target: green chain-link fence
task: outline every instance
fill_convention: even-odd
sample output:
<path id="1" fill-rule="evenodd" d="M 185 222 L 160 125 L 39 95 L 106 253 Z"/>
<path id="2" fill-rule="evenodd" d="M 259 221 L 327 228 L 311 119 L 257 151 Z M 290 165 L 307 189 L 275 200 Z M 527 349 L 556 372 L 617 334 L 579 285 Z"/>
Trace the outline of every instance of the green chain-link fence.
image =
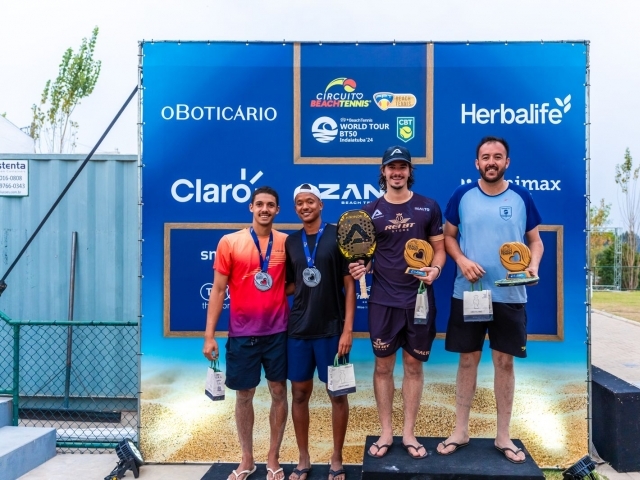
<path id="1" fill-rule="evenodd" d="M 118 441 L 128 437 L 138 443 L 139 347 L 138 323 L 134 322 L 64 321 L 13 321 L 0 311 L 0 394 L 13 396 L 13 425 L 57 428 L 57 448 L 63 452 L 76 452 L 96 448 L 114 448 Z"/>

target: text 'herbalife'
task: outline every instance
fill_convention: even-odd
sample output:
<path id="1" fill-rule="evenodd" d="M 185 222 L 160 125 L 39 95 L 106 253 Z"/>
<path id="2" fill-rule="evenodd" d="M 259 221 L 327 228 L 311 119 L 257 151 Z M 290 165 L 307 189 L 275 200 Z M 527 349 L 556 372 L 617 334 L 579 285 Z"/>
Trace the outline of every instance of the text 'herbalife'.
<path id="1" fill-rule="evenodd" d="M 555 101 L 559 108 L 549 108 L 551 103 L 531 104 L 526 108 L 522 107 L 517 109 L 506 107 L 502 103 L 499 108 L 490 109 L 486 108 L 478 108 L 476 103 L 472 103 L 468 108 L 466 104 L 461 104 L 461 124 L 467 123 L 492 124 L 498 123 L 503 124 L 543 124 L 547 123 L 554 124 L 558 124 L 562 122 L 563 114 L 567 113 L 571 108 L 571 95 L 567 95 L 564 99 L 555 98 Z"/>

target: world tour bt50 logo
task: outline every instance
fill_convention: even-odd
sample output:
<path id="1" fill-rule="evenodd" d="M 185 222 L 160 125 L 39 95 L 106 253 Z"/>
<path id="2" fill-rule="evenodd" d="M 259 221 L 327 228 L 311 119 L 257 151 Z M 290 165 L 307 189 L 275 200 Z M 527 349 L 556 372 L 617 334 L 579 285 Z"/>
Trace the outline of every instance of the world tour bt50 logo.
<path id="1" fill-rule="evenodd" d="M 461 123 L 482 124 L 544 124 L 549 123 L 555 125 L 562 123 L 563 115 L 570 111 L 571 107 L 571 96 L 570 94 L 562 99 L 557 97 L 554 100 L 559 108 L 551 108 L 551 103 L 532 103 L 527 106 L 515 108 L 507 106 L 503 103 L 497 108 L 488 108 L 480 107 L 475 103 L 469 105 L 465 104 L 461 104 Z"/>
<path id="2" fill-rule="evenodd" d="M 339 77 L 329 82 L 325 88 L 324 92 L 317 93 L 315 99 L 311 100 L 310 107 L 321 107 L 361 107 L 359 108 L 369 107 L 371 100 L 365 100 L 363 93 L 356 92 L 357 85 L 355 80 L 347 77 Z"/>

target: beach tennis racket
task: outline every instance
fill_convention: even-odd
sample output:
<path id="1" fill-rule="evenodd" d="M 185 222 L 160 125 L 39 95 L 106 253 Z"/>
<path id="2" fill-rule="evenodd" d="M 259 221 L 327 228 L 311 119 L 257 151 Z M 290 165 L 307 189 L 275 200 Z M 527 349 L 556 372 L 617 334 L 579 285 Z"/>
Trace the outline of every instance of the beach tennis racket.
<path id="1" fill-rule="evenodd" d="M 337 224 L 337 242 L 340 252 L 350 263 L 354 263 L 363 260 L 366 264 L 372 257 L 376 247 L 376 231 L 372 220 L 368 213 L 362 210 L 351 210 L 342 214 Z M 369 297 L 366 287 L 365 275 L 359 279 L 360 287 L 360 297 L 365 299 Z"/>

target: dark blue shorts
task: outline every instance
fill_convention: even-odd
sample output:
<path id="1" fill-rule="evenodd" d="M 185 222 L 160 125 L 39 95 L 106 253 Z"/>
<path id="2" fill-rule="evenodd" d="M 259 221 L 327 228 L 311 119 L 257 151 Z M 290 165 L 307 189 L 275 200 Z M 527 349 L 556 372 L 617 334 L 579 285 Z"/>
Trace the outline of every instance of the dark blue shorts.
<path id="1" fill-rule="evenodd" d="M 288 338 L 287 343 L 288 365 L 288 379 L 293 382 L 303 382 L 313 379 L 315 369 L 318 368 L 318 377 L 322 382 L 327 383 L 328 379 L 328 366 L 333 365 L 338 350 L 340 335 L 333 335 L 335 336 L 313 339 L 308 339 Z M 348 354 L 346 357 L 348 363 Z"/>
<path id="2" fill-rule="evenodd" d="M 261 367 L 264 367 L 266 379 L 273 382 L 286 381 L 287 375 L 287 332 L 277 334 L 251 337 L 229 337 L 226 344 L 226 386 L 233 390 L 248 390 L 254 388 L 260 383 Z"/>
<path id="3" fill-rule="evenodd" d="M 429 306 L 429 312 L 426 324 L 414 324 L 414 309 L 408 309 L 384 306 L 379 304 L 369 303 L 368 308 L 369 329 L 374 355 L 378 357 L 386 357 L 395 353 L 400 347 L 413 357 L 423 362 L 428 360 L 433 341 L 436 335 L 435 326 L 436 309 L 434 304 Z"/>
<path id="4" fill-rule="evenodd" d="M 503 303 L 493 302 L 493 320 L 485 322 L 465 322 L 463 312 L 463 300 L 452 297 L 450 315 L 448 323 L 445 344 L 445 349 L 450 352 L 469 353 L 482 350 L 486 334 L 488 333 L 491 349 L 520 358 L 526 358 L 527 330 L 526 332 L 527 318 L 525 304 L 517 303 Z"/>

